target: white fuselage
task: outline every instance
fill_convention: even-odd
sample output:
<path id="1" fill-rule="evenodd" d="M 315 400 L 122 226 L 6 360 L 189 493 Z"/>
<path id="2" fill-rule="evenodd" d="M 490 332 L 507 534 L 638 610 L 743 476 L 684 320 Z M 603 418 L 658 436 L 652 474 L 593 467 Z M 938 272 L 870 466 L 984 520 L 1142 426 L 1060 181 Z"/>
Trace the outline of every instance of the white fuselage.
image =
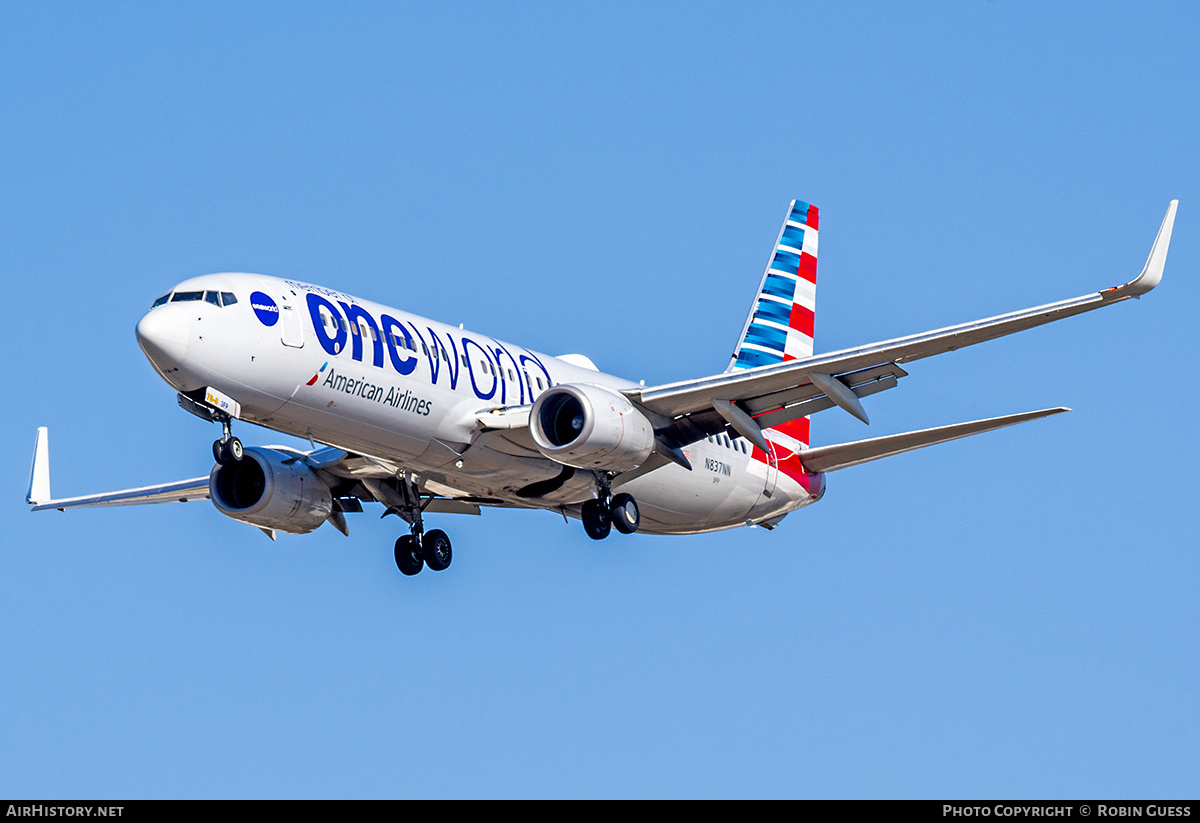
<path id="1" fill-rule="evenodd" d="M 363 455 L 413 474 L 432 492 L 578 514 L 578 504 L 594 496 L 595 481 L 591 471 L 569 471 L 537 450 L 525 430 L 484 429 L 477 416 L 486 410 L 530 404 L 549 387 L 565 383 L 592 384 L 618 391 L 636 386 L 634 382 L 316 285 L 250 274 L 213 274 L 187 280 L 173 288 L 171 300 L 156 306 L 139 322 L 139 340 L 161 377 L 182 393 L 211 386 L 240 403 L 240 418 L 268 428 Z M 769 520 L 819 499 L 765 459 L 742 440 L 720 435 L 698 441 L 685 448 L 692 472 L 672 463 L 622 483 L 619 475 L 612 484 L 637 498 L 641 511 L 641 532 L 696 533 Z M 224 305 L 215 294 L 233 294 L 237 301 Z"/>

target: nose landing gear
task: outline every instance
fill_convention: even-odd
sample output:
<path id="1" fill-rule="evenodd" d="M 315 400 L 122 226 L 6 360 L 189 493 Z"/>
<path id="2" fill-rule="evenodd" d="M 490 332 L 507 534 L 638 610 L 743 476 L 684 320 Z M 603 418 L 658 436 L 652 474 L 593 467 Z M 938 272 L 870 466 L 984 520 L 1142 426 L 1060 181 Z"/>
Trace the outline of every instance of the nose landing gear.
<path id="1" fill-rule="evenodd" d="M 217 463 L 223 465 L 228 463 L 240 461 L 243 457 L 244 451 L 241 441 L 231 433 L 231 419 L 229 415 L 222 412 L 216 412 L 214 416 L 221 422 L 223 430 L 223 437 L 213 442 L 213 454 Z"/>

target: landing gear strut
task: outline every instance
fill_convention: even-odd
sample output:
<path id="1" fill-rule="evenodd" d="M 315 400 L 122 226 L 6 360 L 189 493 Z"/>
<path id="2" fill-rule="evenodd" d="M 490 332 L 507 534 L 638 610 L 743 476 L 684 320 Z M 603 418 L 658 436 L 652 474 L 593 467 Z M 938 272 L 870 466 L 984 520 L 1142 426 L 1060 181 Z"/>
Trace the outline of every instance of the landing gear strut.
<path id="1" fill-rule="evenodd" d="M 440 529 L 424 530 L 422 512 L 428 501 L 422 502 L 418 486 L 415 482 L 405 479 L 400 481 L 399 489 L 402 502 L 398 505 L 389 507 L 388 513 L 396 513 L 410 523 L 410 534 L 402 536 L 396 540 L 394 550 L 396 564 L 400 572 L 408 576 L 416 575 L 426 566 L 435 571 L 444 571 L 452 562 L 452 547 L 448 535 Z"/>
<path id="2" fill-rule="evenodd" d="M 583 503 L 581 507 L 581 518 L 586 532 L 592 539 L 601 540 L 607 537 L 614 526 L 622 534 L 631 534 L 637 531 L 640 524 L 640 513 L 635 499 L 627 493 L 612 495 L 610 486 L 611 476 L 606 473 L 597 473 L 597 498 Z"/>
<path id="3" fill-rule="evenodd" d="M 228 414 L 221 412 L 216 412 L 214 416 L 222 423 L 223 437 L 213 442 L 213 454 L 217 463 L 224 465 L 228 463 L 240 461 L 243 457 L 244 451 L 241 441 L 231 433 L 231 419 Z"/>

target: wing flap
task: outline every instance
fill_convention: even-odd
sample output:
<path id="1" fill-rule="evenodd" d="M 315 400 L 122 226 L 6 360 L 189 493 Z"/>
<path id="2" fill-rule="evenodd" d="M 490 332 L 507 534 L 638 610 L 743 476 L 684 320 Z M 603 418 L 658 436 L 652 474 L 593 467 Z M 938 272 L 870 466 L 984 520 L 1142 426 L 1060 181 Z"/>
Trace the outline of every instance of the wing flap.
<path id="1" fill-rule="evenodd" d="M 918 449 L 1069 411 L 1065 406 L 986 419 L 840 444 L 818 447 L 801 452 L 800 460 L 810 472 L 830 472 Z"/>
<path id="2" fill-rule="evenodd" d="M 904 363 L 946 352 L 1031 328 L 1109 304 L 1116 299 L 1105 300 L 1099 293 L 973 322 L 805 359 L 689 381 L 627 392 L 633 400 L 664 416 L 676 416 L 704 409 L 716 398 L 751 401 L 773 394 L 801 390 L 812 382 L 808 376 L 813 373 L 839 377 L 886 363 Z M 812 393 L 825 396 L 819 389 Z"/>

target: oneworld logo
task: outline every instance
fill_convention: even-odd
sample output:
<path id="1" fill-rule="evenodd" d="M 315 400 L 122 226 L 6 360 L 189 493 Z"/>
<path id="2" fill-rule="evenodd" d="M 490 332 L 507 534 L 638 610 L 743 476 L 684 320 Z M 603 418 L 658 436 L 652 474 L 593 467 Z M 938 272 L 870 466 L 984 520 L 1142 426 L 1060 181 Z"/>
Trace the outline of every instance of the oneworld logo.
<path id="1" fill-rule="evenodd" d="M 265 325 L 269 327 L 274 325 L 278 322 L 279 316 L 279 308 L 273 299 L 264 293 L 259 291 L 254 291 L 250 297 L 251 307 L 260 321 Z"/>

